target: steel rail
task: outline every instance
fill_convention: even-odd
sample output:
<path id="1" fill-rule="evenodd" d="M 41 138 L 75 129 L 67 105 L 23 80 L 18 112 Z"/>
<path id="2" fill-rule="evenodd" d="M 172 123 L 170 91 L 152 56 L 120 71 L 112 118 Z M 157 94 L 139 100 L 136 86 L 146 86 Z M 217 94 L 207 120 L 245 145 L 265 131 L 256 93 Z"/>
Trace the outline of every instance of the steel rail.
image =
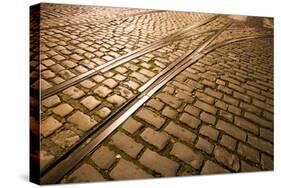
<path id="1" fill-rule="evenodd" d="M 200 22 L 190 25 L 186 28 L 175 32 L 152 43 L 128 53 L 115 59 L 97 67 L 92 69 L 93 70 L 88 71 L 70 79 L 52 87 L 42 91 L 41 94 L 41 98 L 42 100 L 59 92 L 82 81 L 99 73 L 107 71 L 131 60 L 141 56 L 152 51 L 156 50 L 169 44 L 170 43 L 175 41 L 182 34 L 209 23 L 219 17 L 216 15 Z"/>
<path id="2" fill-rule="evenodd" d="M 67 173 L 71 170 L 86 156 L 91 152 L 106 138 L 117 128 L 131 115 L 141 106 L 157 91 L 170 80 L 174 77 L 179 73 L 191 65 L 198 60 L 198 55 L 205 48 L 214 40 L 225 30 L 233 23 L 231 22 L 206 39 L 203 44 L 199 46 L 193 51 L 189 51 L 176 61 L 162 71 L 165 72 L 159 76 L 152 82 L 144 87 L 139 89 L 139 94 L 134 97 L 130 102 L 125 105 L 119 110 L 118 114 L 113 116 L 105 122 L 101 129 L 97 130 L 94 135 L 91 135 L 91 138 L 87 138 L 87 143 L 84 143 L 75 149 L 73 154 L 68 156 L 44 174 L 41 179 L 42 184 L 56 183 Z"/>

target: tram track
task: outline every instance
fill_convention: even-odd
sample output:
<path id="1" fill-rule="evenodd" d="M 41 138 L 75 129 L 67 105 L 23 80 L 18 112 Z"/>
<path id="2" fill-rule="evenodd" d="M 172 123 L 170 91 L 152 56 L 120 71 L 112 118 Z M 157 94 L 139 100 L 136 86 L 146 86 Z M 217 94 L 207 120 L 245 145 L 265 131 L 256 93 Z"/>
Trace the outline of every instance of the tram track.
<path id="1" fill-rule="evenodd" d="M 232 22 L 219 29 L 215 30 L 208 30 L 215 33 L 208 37 L 203 42 L 192 51 L 188 51 L 177 60 L 165 68 L 158 74 L 138 89 L 138 94 L 130 99 L 117 110 L 105 119 L 94 129 L 90 131 L 75 145 L 61 157 L 45 169 L 42 172 L 41 184 L 57 183 L 66 174 L 70 171 L 84 158 L 95 150 L 100 143 L 110 135 L 131 115 L 161 88 L 169 81 L 181 72 L 206 55 L 216 49 L 236 42 L 247 40 L 263 38 L 270 38 L 274 35 L 266 34 L 260 34 L 231 39 L 217 43 L 212 44 L 219 35 L 231 26 Z M 152 51 L 158 48 L 159 45 L 163 45 L 169 42 L 173 39 L 178 40 L 188 36 L 178 33 L 177 37 L 171 36 L 162 43 L 155 43 L 148 48 L 144 47 L 139 51 L 126 54 L 127 56 L 113 62 L 108 62 L 99 69 L 95 69 L 96 72 L 87 73 L 90 74 L 103 73 L 123 63 L 123 61 L 127 62 L 127 58 L 137 58 L 134 56 L 142 56 L 137 53 L 147 53 L 147 51 Z M 91 77 L 86 75 L 78 79 L 74 82 L 70 82 L 70 84 L 75 84 L 89 77 Z M 198 34 L 208 33 L 207 32 L 197 33 Z"/>
<path id="2" fill-rule="evenodd" d="M 194 63 L 204 55 L 202 52 L 224 31 L 233 23 L 230 22 L 203 41 L 197 48 L 192 51 L 187 52 L 177 60 L 164 69 L 157 75 L 148 82 L 138 89 L 138 94 L 133 97 L 129 100 L 116 111 L 103 121 L 100 124 L 95 130 L 91 130 L 79 143 L 72 148 L 62 157 L 43 171 L 42 174 L 41 183 L 44 184 L 57 183 L 66 174 L 71 170 L 85 157 L 90 153 L 106 138 L 116 129 L 131 115 L 141 106 L 156 92 L 164 85 L 178 74 Z"/>
<path id="3" fill-rule="evenodd" d="M 143 47 L 137 49 L 124 55 L 114 59 L 108 62 L 79 75 L 52 87 L 42 91 L 41 94 L 41 98 L 42 100 L 51 96 L 65 89 L 83 81 L 88 78 L 93 76 L 99 73 L 102 73 L 112 69 L 131 60 L 163 47 L 168 45 L 173 42 L 182 38 L 181 34 L 182 35 L 197 28 L 201 26 L 209 23 L 213 21 L 219 17 L 220 16 L 216 15 L 200 22 L 190 25 L 184 29 L 175 32 L 156 41 Z M 186 37 L 188 36 L 183 36 Z"/>

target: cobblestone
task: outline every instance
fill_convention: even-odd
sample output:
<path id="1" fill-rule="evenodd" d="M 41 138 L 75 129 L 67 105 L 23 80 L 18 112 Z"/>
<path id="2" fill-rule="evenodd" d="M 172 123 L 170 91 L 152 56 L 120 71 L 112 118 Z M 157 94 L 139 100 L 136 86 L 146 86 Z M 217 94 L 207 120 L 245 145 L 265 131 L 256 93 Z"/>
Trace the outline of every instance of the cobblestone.
<path id="1" fill-rule="evenodd" d="M 157 95 L 158 98 L 165 103 L 172 107 L 176 109 L 179 108 L 182 103 L 179 99 L 171 95 L 165 93 L 161 93 Z"/>
<path id="2" fill-rule="evenodd" d="M 231 124 L 221 120 L 219 120 L 216 125 L 217 128 L 224 131 L 228 134 L 242 141 L 246 141 L 246 138 L 247 134 L 245 132 Z"/>
<path id="3" fill-rule="evenodd" d="M 73 111 L 73 108 L 69 105 L 67 103 L 63 103 L 57 106 L 58 107 L 53 108 L 53 113 L 54 113 L 62 117 L 66 116 L 67 115 Z"/>
<path id="4" fill-rule="evenodd" d="M 153 112 L 152 111 L 145 108 L 143 108 L 138 112 L 137 112 L 136 116 L 142 119 L 148 123 L 152 125 L 156 128 L 160 129 L 165 122 L 165 119 L 161 117 L 157 114 Z"/>
<path id="5" fill-rule="evenodd" d="M 193 143 L 195 141 L 196 137 L 196 135 L 190 131 L 184 128 L 173 122 L 170 122 L 165 129 L 165 131 L 174 136 L 178 138 L 183 141 L 187 142 L 188 143 Z"/>
<path id="6" fill-rule="evenodd" d="M 214 147 L 213 144 L 212 144 L 205 139 L 201 137 L 200 136 L 195 146 L 197 148 L 204 151 L 209 154 L 211 154 L 213 150 Z"/>
<path id="7" fill-rule="evenodd" d="M 145 104 L 148 106 L 155 109 L 155 110 L 159 111 L 164 107 L 164 103 L 163 103 L 160 101 L 155 99 L 151 99 Z"/>
<path id="8" fill-rule="evenodd" d="M 71 182 L 84 182 L 99 181 L 103 181 L 105 180 L 101 174 L 98 171 L 88 164 L 83 164 L 83 165 L 73 172 L 68 178 Z"/>
<path id="9" fill-rule="evenodd" d="M 235 150 L 237 141 L 229 136 L 227 135 L 223 135 L 220 141 L 220 144 L 226 147 L 231 150 Z"/>
<path id="10" fill-rule="evenodd" d="M 239 143 L 237 152 L 241 155 L 250 160 L 256 163 L 258 163 L 260 161 L 259 156 L 259 152 L 256 150 L 242 143 Z"/>
<path id="11" fill-rule="evenodd" d="M 104 98 L 109 95 L 109 94 L 113 91 L 108 88 L 104 86 L 100 86 L 94 90 L 94 93 L 98 95 L 103 98 Z"/>
<path id="12" fill-rule="evenodd" d="M 118 132 L 110 139 L 112 139 L 112 143 L 123 151 L 129 155 L 134 158 L 136 158 L 136 157 L 143 148 L 144 147 L 140 144 L 135 142 L 134 140 L 123 133 L 119 132 Z"/>
<path id="13" fill-rule="evenodd" d="M 61 102 L 60 98 L 56 95 L 54 95 L 52 96 L 47 98 L 42 101 L 43 106 L 47 107 L 49 108 L 54 106 L 60 103 L 61 103 Z"/>
<path id="14" fill-rule="evenodd" d="M 180 117 L 180 119 L 179 120 L 184 123 L 193 128 L 198 128 L 199 124 L 200 126 L 201 121 L 193 116 L 190 115 L 186 113 L 183 113 Z"/>
<path id="15" fill-rule="evenodd" d="M 130 179 L 138 179 L 147 178 L 151 178 L 152 176 L 148 174 L 140 168 L 132 163 L 125 160 L 121 159 L 118 163 L 116 167 L 111 171 L 110 175 L 113 179 L 117 180 Z M 124 173 L 125 172 L 127 173 Z"/>
<path id="16" fill-rule="evenodd" d="M 197 169 L 199 169 L 202 164 L 203 160 L 203 157 L 199 154 L 195 153 L 192 149 L 180 143 L 175 143 L 173 146 L 172 150 L 171 150 L 170 154 L 175 156 L 181 160 L 185 162 L 193 167 Z"/>
<path id="17" fill-rule="evenodd" d="M 93 127 L 97 122 L 93 119 L 90 118 L 90 117 L 79 111 L 77 111 L 69 117 L 66 119 L 71 123 L 72 123 L 78 127 L 76 128 L 78 128 L 83 131 L 87 131 Z"/>
<path id="18" fill-rule="evenodd" d="M 203 112 L 200 114 L 200 119 L 206 123 L 214 125 L 216 121 L 216 117 L 207 113 Z"/>
<path id="19" fill-rule="evenodd" d="M 207 161 L 206 161 L 201 171 L 201 174 L 213 174 L 226 173 L 230 172 L 228 170 L 213 162 L 209 160 Z"/>
<path id="20" fill-rule="evenodd" d="M 195 106 L 199 108 L 200 108 L 200 109 L 215 115 L 217 111 L 217 109 L 210 105 L 206 103 L 202 102 L 198 100 L 197 100 L 194 105 Z"/>
<path id="21" fill-rule="evenodd" d="M 65 131 L 60 132 L 51 139 L 54 143 L 58 144 L 59 146 L 63 148 L 67 148 L 71 146 L 76 142 L 79 140 L 79 136 L 74 133 L 74 132 L 69 130 L 65 130 Z"/>
<path id="22" fill-rule="evenodd" d="M 86 94 L 81 90 L 73 86 L 71 87 L 70 87 L 67 89 L 63 91 L 63 93 L 70 96 L 71 98 L 76 99 L 80 98 Z"/>
<path id="23" fill-rule="evenodd" d="M 273 170 L 273 101 L 273 41 L 270 37 L 240 41 L 225 45 L 206 53 L 186 69 L 179 73 L 128 118 L 115 132 L 107 137 L 92 154 L 85 157 L 73 170 L 67 174 L 62 182 L 100 181 L 106 179 L 129 179 L 170 176 L 269 170 Z M 171 11 L 151 12 L 147 10 L 104 7 L 42 4 L 40 40 L 40 57 L 35 58 L 34 46 L 31 42 L 31 67 L 33 72 L 29 76 L 34 80 L 42 75 L 41 80 L 32 82 L 32 89 L 45 90 L 104 64 L 154 42 L 163 37 L 187 27 L 191 24 L 205 19 L 212 14 L 190 13 Z M 243 21 L 238 21 L 230 16 L 219 16 L 214 21 L 189 31 L 192 36 L 173 41 L 167 45 L 121 64 L 114 68 L 86 79 L 42 101 L 41 112 L 41 147 L 42 155 L 41 166 L 45 167 L 88 133 L 98 122 L 102 122 L 113 112 L 117 112 L 123 104 L 139 93 L 137 89 L 172 63 L 178 61 L 183 54 L 195 49 L 212 34 L 209 31 L 221 28 L 233 18 L 234 23 L 214 40 L 210 45 L 218 44 L 229 39 L 274 33 L 272 28 L 264 28 L 262 21 L 269 18 L 260 18 L 248 17 Z M 196 35 L 202 31 L 205 35 Z"/>
<path id="24" fill-rule="evenodd" d="M 219 146 L 216 146 L 214 152 L 214 153 L 216 160 L 220 162 L 226 166 L 236 171 L 238 171 L 240 167 L 240 164 L 239 159 L 237 155 L 231 153 Z"/>
<path id="25" fill-rule="evenodd" d="M 107 101 L 117 106 L 121 106 L 122 104 L 126 102 L 126 99 L 118 95 L 115 94 L 111 96 L 106 99 Z"/>
<path id="26" fill-rule="evenodd" d="M 116 160 L 115 153 L 107 148 L 107 147 L 102 146 L 96 151 L 94 153 L 91 157 L 91 158 L 95 163 L 99 167 L 103 169 L 108 169 Z"/>
<path id="27" fill-rule="evenodd" d="M 88 110 L 92 110 L 98 106 L 101 102 L 94 97 L 93 96 L 89 96 L 87 97 L 82 100 L 81 99 L 81 104 L 83 104 Z"/>
<path id="28" fill-rule="evenodd" d="M 156 147 L 158 151 L 159 150 L 162 150 L 168 143 L 169 137 L 168 135 L 164 133 L 160 133 L 150 128 L 146 128 L 142 133 L 140 136 L 141 136 L 143 140 L 144 140 L 150 144 Z"/>
<path id="29" fill-rule="evenodd" d="M 41 134 L 45 137 L 49 136 L 50 135 L 58 129 L 63 126 L 59 121 L 52 117 L 48 117 L 47 119 L 43 120 L 42 124 L 41 125 Z"/>
<path id="30" fill-rule="evenodd" d="M 178 112 L 174 110 L 168 106 L 167 106 L 163 109 L 162 114 L 162 115 L 167 117 L 171 119 L 175 119 L 177 116 Z"/>
<path id="31" fill-rule="evenodd" d="M 179 168 L 179 164 L 175 162 L 152 151 L 148 149 L 147 148 L 139 160 L 139 162 L 148 167 L 160 173 L 164 176 L 175 176 L 178 168 Z"/>
<path id="32" fill-rule="evenodd" d="M 219 135 L 219 131 L 215 129 L 211 126 L 206 125 L 202 125 L 200 129 L 199 133 L 210 138 L 211 139 L 216 141 L 217 140 Z"/>

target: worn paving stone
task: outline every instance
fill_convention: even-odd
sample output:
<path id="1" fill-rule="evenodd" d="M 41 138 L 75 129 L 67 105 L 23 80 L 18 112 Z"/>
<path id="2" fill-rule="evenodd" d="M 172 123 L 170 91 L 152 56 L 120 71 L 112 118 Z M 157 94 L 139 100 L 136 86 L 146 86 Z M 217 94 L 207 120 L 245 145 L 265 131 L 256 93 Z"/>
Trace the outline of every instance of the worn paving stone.
<path id="1" fill-rule="evenodd" d="M 61 64 L 67 68 L 72 68 L 78 65 L 72 61 L 68 60 L 66 60 L 62 62 L 63 63 Z"/>
<path id="2" fill-rule="evenodd" d="M 160 116 L 154 112 L 146 108 L 142 108 L 141 110 L 137 112 L 136 116 L 141 119 L 145 121 L 150 124 L 159 129 L 159 127 L 160 129 L 165 122 L 165 119 Z"/>
<path id="3" fill-rule="evenodd" d="M 93 119 L 92 119 L 87 115 L 86 115 L 83 113 L 79 111 L 77 111 L 69 117 L 67 119 L 68 122 L 72 123 L 77 126 L 77 128 L 83 131 L 87 131 L 93 127 L 93 126 L 97 124 L 97 122 Z"/>
<path id="4" fill-rule="evenodd" d="M 199 133 L 210 138 L 211 139 L 216 141 L 217 140 L 219 135 L 219 131 L 211 126 L 209 125 L 202 125 L 199 131 Z"/>
<path id="5" fill-rule="evenodd" d="M 205 139 L 201 137 L 200 136 L 195 146 L 197 148 L 204 151 L 209 154 L 211 154 L 214 148 L 214 145 L 209 142 Z"/>
<path id="6" fill-rule="evenodd" d="M 273 158 L 270 157 L 270 156 L 263 154 L 261 154 L 261 164 L 263 169 L 270 170 L 274 170 L 274 163 Z"/>
<path id="7" fill-rule="evenodd" d="M 192 115 L 197 117 L 198 115 L 199 117 L 200 111 L 198 108 L 191 105 L 187 105 L 184 109 L 184 111 Z"/>
<path id="8" fill-rule="evenodd" d="M 130 76 L 135 78 L 141 82 L 144 83 L 148 81 L 150 79 L 148 78 L 142 74 L 141 74 L 137 72 L 134 72 L 130 74 Z"/>
<path id="9" fill-rule="evenodd" d="M 238 146 L 237 152 L 244 157 L 256 163 L 259 163 L 260 159 L 259 154 L 259 152 L 253 148 L 250 147 L 242 143 L 239 143 Z"/>
<path id="10" fill-rule="evenodd" d="M 62 70 L 64 71 L 60 71 L 59 74 L 63 79 L 67 80 L 72 78 L 75 77 L 75 73 L 74 75 L 71 71 L 67 70 Z"/>
<path id="11" fill-rule="evenodd" d="M 89 89 L 96 85 L 95 83 L 89 80 L 85 80 L 80 83 L 84 88 L 88 88 Z"/>
<path id="12" fill-rule="evenodd" d="M 214 115 L 216 115 L 217 109 L 211 105 L 208 104 L 200 101 L 198 100 L 197 100 L 194 105 L 194 106 L 199 108 L 204 111 L 208 112 Z"/>
<path id="13" fill-rule="evenodd" d="M 116 160 L 115 153 L 107 148 L 108 147 L 102 146 L 92 154 L 91 159 L 92 160 L 93 160 L 98 167 L 104 169 L 108 169 Z"/>
<path id="14" fill-rule="evenodd" d="M 96 81 L 98 83 L 102 82 L 102 81 L 106 79 L 102 76 L 100 75 L 96 75 L 92 77 L 94 81 Z"/>
<path id="15" fill-rule="evenodd" d="M 205 112 L 202 112 L 200 115 L 200 119 L 204 122 L 209 124 L 214 125 L 216 121 L 216 117 L 212 115 Z"/>
<path id="16" fill-rule="evenodd" d="M 253 172 L 260 171 L 260 169 L 256 167 L 251 165 L 244 161 L 241 161 L 241 172 Z"/>
<path id="17" fill-rule="evenodd" d="M 106 107 L 103 107 L 96 112 L 100 117 L 104 118 L 108 116 L 111 112 L 111 110 L 110 109 Z"/>
<path id="18" fill-rule="evenodd" d="M 63 148 L 67 148 L 71 146 L 75 143 L 81 138 L 72 131 L 68 130 L 63 130 L 65 131 L 62 131 L 57 134 L 53 137 L 52 138 L 51 140 L 55 143 L 59 145 L 59 146 Z"/>
<path id="19" fill-rule="evenodd" d="M 107 101 L 117 106 L 121 106 L 122 104 L 126 102 L 126 99 L 118 95 L 115 94 L 111 96 L 106 99 Z"/>
<path id="20" fill-rule="evenodd" d="M 143 140 L 144 140 L 150 144 L 156 147 L 158 149 L 156 150 L 161 150 L 167 145 L 169 140 L 169 136 L 166 134 L 162 132 L 157 132 L 150 128 L 146 128 L 142 133 L 140 136 L 141 136 Z"/>
<path id="21" fill-rule="evenodd" d="M 123 67 L 119 67 L 121 66 L 118 67 L 114 69 L 121 74 L 123 74 L 127 72 L 129 70 Z"/>
<path id="22" fill-rule="evenodd" d="M 50 135 L 56 131 L 58 129 L 63 126 L 59 121 L 52 117 L 48 117 L 47 119 L 43 120 L 40 128 L 40 131 L 43 136 L 46 137 Z"/>
<path id="23" fill-rule="evenodd" d="M 51 72 L 53 71 L 47 70 L 45 72 L 44 70 L 41 74 L 44 79 L 49 79 L 55 77 L 55 73 Z"/>
<path id="24" fill-rule="evenodd" d="M 109 94 L 113 91 L 108 88 L 104 86 L 100 86 L 94 90 L 94 93 L 98 95 L 103 98 L 104 98 L 109 95 Z"/>
<path id="25" fill-rule="evenodd" d="M 162 101 L 175 109 L 179 108 L 182 103 L 179 99 L 171 95 L 165 93 L 161 93 L 156 96 Z"/>
<path id="26" fill-rule="evenodd" d="M 124 98 L 129 99 L 132 97 L 134 96 L 132 95 L 134 95 L 132 91 L 124 87 L 118 87 L 120 93 L 122 97 L 126 97 Z"/>
<path id="27" fill-rule="evenodd" d="M 218 99 L 220 99 L 221 98 L 223 94 L 210 88 L 206 88 L 205 91 L 205 93 L 209 95 Z"/>
<path id="28" fill-rule="evenodd" d="M 234 170 L 234 171 L 238 171 L 240 167 L 240 164 L 238 156 L 232 153 L 231 153 L 219 146 L 216 146 L 214 152 L 215 157 L 218 162 L 220 162 L 226 166 Z"/>
<path id="29" fill-rule="evenodd" d="M 116 166 L 110 173 L 110 175 L 113 179 L 117 180 L 132 179 L 136 179 L 149 178 L 153 177 L 151 175 L 147 173 L 143 170 L 134 164 L 130 162 L 123 159 L 121 159 Z"/>
<path id="30" fill-rule="evenodd" d="M 52 96 L 47 98 L 42 101 L 43 106 L 47 107 L 48 108 L 55 106 L 60 103 L 61 103 L 61 102 L 60 98 L 56 95 L 54 95 Z"/>
<path id="31" fill-rule="evenodd" d="M 185 124 L 191 127 L 196 129 L 201 124 L 201 120 L 197 119 L 197 118 L 186 113 L 184 113 L 180 116 L 179 120 Z"/>
<path id="32" fill-rule="evenodd" d="M 214 104 L 215 101 L 214 98 L 209 96 L 205 94 L 200 92 L 196 92 L 196 97 L 200 100 L 209 104 Z"/>
<path id="33" fill-rule="evenodd" d="M 129 80 L 130 81 L 123 83 L 134 90 L 137 90 L 135 89 L 139 88 L 140 85 L 137 83 L 133 81 Z"/>
<path id="34" fill-rule="evenodd" d="M 228 173 L 229 171 L 221 166 L 213 162 L 214 161 L 207 160 L 204 164 L 204 165 L 201 171 L 201 174 L 213 174 Z"/>
<path id="35" fill-rule="evenodd" d="M 162 114 L 162 115 L 167 117 L 171 119 L 176 119 L 176 118 L 178 114 L 178 112 L 170 107 L 168 106 L 167 106 L 163 109 Z"/>
<path id="36" fill-rule="evenodd" d="M 139 160 L 139 162 L 146 166 L 147 167 L 167 177 L 171 176 L 175 176 L 178 168 L 179 168 L 179 164 L 165 157 L 160 155 L 155 152 L 148 149 L 147 148 Z"/>
<path id="37" fill-rule="evenodd" d="M 238 128 L 232 124 L 226 122 L 222 120 L 219 120 L 216 125 L 216 128 L 220 130 L 224 131 L 228 134 L 242 141 L 246 141 L 246 137 L 247 135 L 244 131 L 239 128 Z"/>
<path id="38" fill-rule="evenodd" d="M 105 180 L 101 174 L 93 167 L 88 164 L 84 164 L 77 169 L 71 174 L 66 178 L 72 182 L 86 182 L 99 181 L 103 181 Z"/>
<path id="39" fill-rule="evenodd" d="M 73 110 L 72 106 L 70 106 L 70 105 L 66 103 L 63 103 L 59 105 L 52 109 L 53 113 L 62 117 L 64 117 L 72 112 Z"/>
<path id="40" fill-rule="evenodd" d="M 273 145 L 271 143 L 264 140 L 253 135 L 249 134 L 248 136 L 248 140 L 247 141 L 249 144 L 257 149 L 262 151 L 270 155 L 273 155 Z"/>
<path id="41" fill-rule="evenodd" d="M 132 134 L 133 134 L 143 126 L 142 123 L 141 123 L 137 121 L 131 117 L 129 117 L 124 123 L 122 127 L 124 129 L 128 132 Z"/>
<path id="42" fill-rule="evenodd" d="M 201 154 L 194 152 L 191 148 L 180 143 L 175 143 L 173 146 L 172 150 L 171 150 L 170 154 L 175 156 L 181 160 L 185 162 L 195 168 L 198 169 L 201 167 L 203 160 L 203 158 Z"/>
<path id="43" fill-rule="evenodd" d="M 259 127 L 252 123 L 248 121 L 247 120 L 240 117 L 236 116 L 234 122 L 234 124 L 240 127 L 253 133 L 257 135 L 258 135 L 259 131 Z"/>
<path id="44" fill-rule="evenodd" d="M 164 103 L 163 103 L 160 101 L 153 98 L 149 100 L 146 104 L 148 106 L 155 109 L 155 110 L 159 111 L 164 107 Z"/>
<path id="45" fill-rule="evenodd" d="M 177 81 L 173 81 L 172 84 L 172 85 L 176 86 L 176 87 L 191 93 L 193 90 L 193 88 L 188 87 L 188 85 L 183 84 Z"/>
<path id="46" fill-rule="evenodd" d="M 221 139 L 220 142 L 220 144 L 231 150 L 235 150 L 237 142 L 236 140 L 229 136 L 224 134 Z"/>
<path id="47" fill-rule="evenodd" d="M 72 86 L 68 88 L 63 91 L 63 93 L 69 96 L 74 99 L 78 99 L 85 95 L 85 93 L 81 90 L 74 86 Z"/>
<path id="48" fill-rule="evenodd" d="M 183 141 L 187 142 L 188 143 L 192 143 L 194 142 L 196 138 L 196 134 L 195 134 L 192 132 L 184 128 L 173 122 L 170 122 L 165 129 L 166 132 L 178 138 Z"/>
<path id="49" fill-rule="evenodd" d="M 85 106 L 88 110 L 92 110 L 98 106 L 98 105 L 102 103 L 94 97 L 93 96 L 89 96 L 87 97 L 83 99 L 82 99 L 80 103 Z"/>
<path id="50" fill-rule="evenodd" d="M 105 79 L 107 80 L 103 81 L 103 84 L 107 86 L 112 89 L 113 88 L 115 88 L 118 84 L 114 79 L 108 78 L 110 79 Z"/>
<path id="51" fill-rule="evenodd" d="M 134 141 L 132 138 L 121 132 L 118 132 L 111 137 L 112 143 L 114 145 L 129 155 L 134 158 L 138 157 L 137 156 L 143 148 L 143 145 Z"/>
<path id="52" fill-rule="evenodd" d="M 260 136 L 265 139 L 271 142 L 273 142 L 273 131 L 271 130 L 266 129 L 262 128 L 260 128 Z"/>
<path id="53" fill-rule="evenodd" d="M 259 117 L 259 116 L 256 115 L 248 112 L 245 112 L 244 116 L 246 116 L 244 117 L 263 127 L 272 129 L 273 125 L 272 122 L 271 122 Z"/>
<path id="54" fill-rule="evenodd" d="M 47 60 L 42 61 L 42 65 L 43 64 L 48 67 L 53 65 L 56 63 L 52 60 L 49 59 Z"/>

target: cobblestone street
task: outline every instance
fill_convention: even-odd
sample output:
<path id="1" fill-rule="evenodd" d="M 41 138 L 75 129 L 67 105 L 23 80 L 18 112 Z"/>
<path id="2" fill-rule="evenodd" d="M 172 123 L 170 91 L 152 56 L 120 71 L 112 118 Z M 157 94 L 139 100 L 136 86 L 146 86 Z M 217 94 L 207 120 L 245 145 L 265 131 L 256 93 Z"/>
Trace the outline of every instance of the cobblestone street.
<path id="1" fill-rule="evenodd" d="M 222 15 L 201 13 L 120 8 L 49 4 L 40 4 L 40 32 L 35 29 L 36 17 L 31 17 L 31 42 L 40 36 L 40 45 L 36 44 L 31 45 L 31 68 L 32 90 L 41 92 L 40 117 L 40 168 L 43 176 L 53 169 L 63 169 L 61 178 L 52 183 L 61 183 L 182 176 L 273 170 L 273 159 L 274 155 L 273 144 L 273 106 L 274 102 L 273 73 L 273 18 Z M 36 107 L 36 99 L 31 96 L 31 100 Z M 87 153 L 81 151 L 88 147 Z M 33 116 L 30 121 L 36 121 Z"/>

